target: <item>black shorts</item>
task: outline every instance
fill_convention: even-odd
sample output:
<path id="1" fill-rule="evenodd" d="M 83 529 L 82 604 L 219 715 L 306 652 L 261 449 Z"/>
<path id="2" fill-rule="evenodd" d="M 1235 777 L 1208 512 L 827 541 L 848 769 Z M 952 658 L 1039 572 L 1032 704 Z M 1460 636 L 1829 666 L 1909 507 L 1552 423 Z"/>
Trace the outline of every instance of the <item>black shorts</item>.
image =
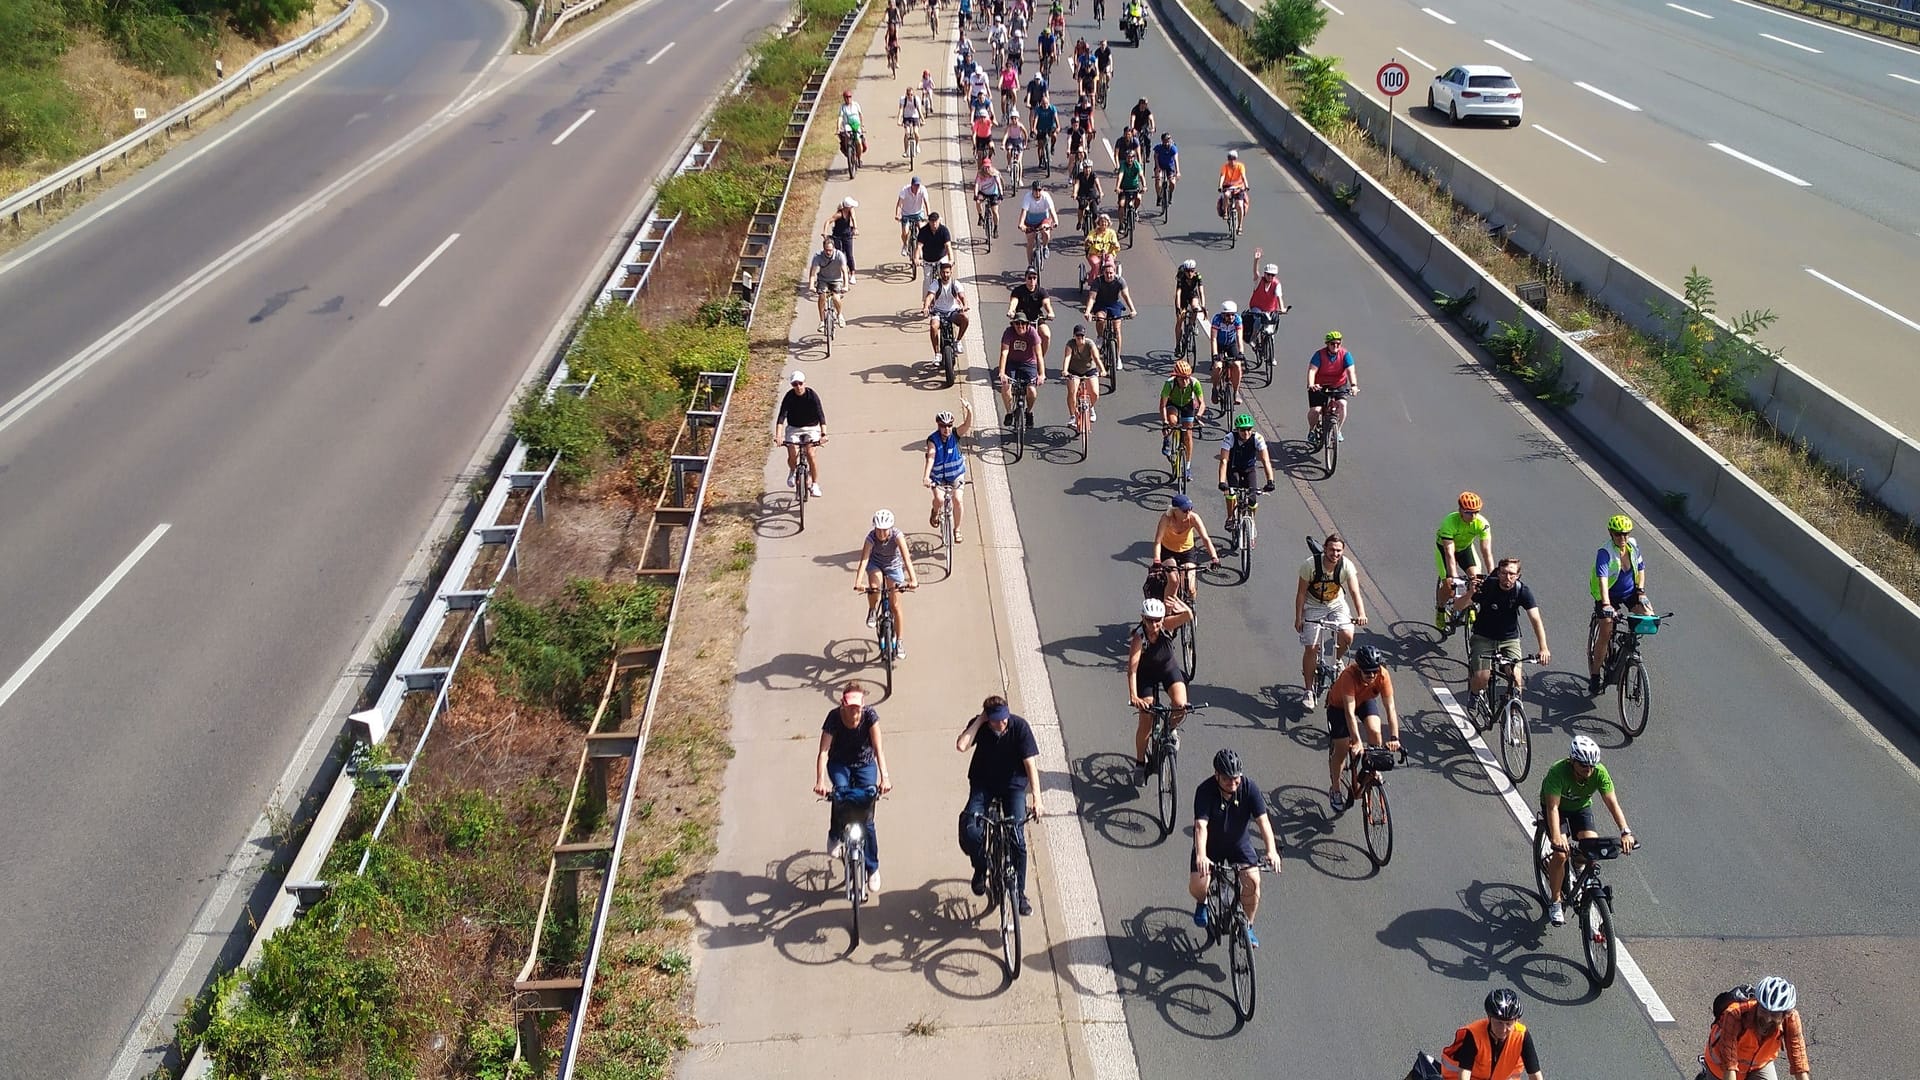
<path id="1" fill-rule="evenodd" d="M 1038 380 L 1039 372 L 1037 362 L 1008 362 L 1006 374 L 1009 385 L 1025 382 L 1030 385 Z"/>
<path id="2" fill-rule="evenodd" d="M 1470 575 L 1477 570 L 1477 558 L 1475 545 L 1471 544 L 1461 546 L 1456 543 L 1455 550 L 1455 560 L 1464 575 Z M 1440 553 L 1444 561 L 1444 548 L 1440 541 L 1436 541 L 1436 551 Z"/>
<path id="3" fill-rule="evenodd" d="M 1315 408 L 1325 407 L 1331 399 L 1326 388 L 1316 387 L 1309 389 L 1309 406 Z"/>
<path id="4" fill-rule="evenodd" d="M 1330 739 L 1329 750 L 1333 749 L 1351 737 L 1344 705 L 1338 706 L 1329 703 L 1326 709 Z M 1384 719 L 1379 697 L 1375 697 L 1364 702 L 1358 703 L 1355 708 L 1356 714 L 1361 720 L 1360 727 L 1363 744 L 1366 740 L 1366 726 L 1363 719 L 1369 716 Z"/>
<path id="5" fill-rule="evenodd" d="M 1261 862 L 1261 856 L 1254 851 L 1250 825 L 1248 834 L 1243 834 L 1236 845 L 1215 842 L 1213 838 L 1209 839 L 1207 855 L 1209 861 L 1251 865 Z M 1190 872 L 1196 872 L 1200 870 L 1197 854 L 1190 854 Z"/>
<path id="6" fill-rule="evenodd" d="M 1595 831 L 1593 812 L 1593 806 L 1590 801 L 1588 805 L 1577 810 L 1569 810 L 1563 805 L 1560 810 L 1562 834 L 1570 840 L 1583 832 Z M 1542 818 L 1546 817 L 1544 806 L 1541 810 Z"/>
<path id="7" fill-rule="evenodd" d="M 1172 685 L 1187 683 L 1187 675 L 1176 666 L 1168 671 L 1150 671 L 1143 669 L 1137 672 L 1134 689 L 1137 697 L 1152 700 L 1158 692 L 1165 691 L 1170 692 Z"/>
<path id="8" fill-rule="evenodd" d="M 1230 466 L 1227 473 L 1227 483 L 1230 489 L 1240 488 L 1246 491 L 1243 507 L 1250 510 L 1257 506 L 1259 489 L 1254 482 L 1256 470 L 1252 467 L 1242 470 L 1236 470 Z"/>

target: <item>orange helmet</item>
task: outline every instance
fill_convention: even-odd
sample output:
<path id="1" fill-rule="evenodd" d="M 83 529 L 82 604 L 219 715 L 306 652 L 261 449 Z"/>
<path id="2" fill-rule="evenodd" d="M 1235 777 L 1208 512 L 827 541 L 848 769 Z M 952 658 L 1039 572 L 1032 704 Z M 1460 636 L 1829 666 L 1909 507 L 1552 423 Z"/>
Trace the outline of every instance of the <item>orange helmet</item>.
<path id="1" fill-rule="evenodd" d="M 1469 514 L 1479 512 L 1483 507 L 1483 501 L 1479 495 L 1471 491 L 1462 491 L 1458 497 L 1458 505 L 1461 511 Z"/>
<path id="2" fill-rule="evenodd" d="M 1175 376 L 1183 378 L 1192 376 L 1193 371 L 1193 365 L 1184 359 L 1175 363 L 1173 370 Z"/>

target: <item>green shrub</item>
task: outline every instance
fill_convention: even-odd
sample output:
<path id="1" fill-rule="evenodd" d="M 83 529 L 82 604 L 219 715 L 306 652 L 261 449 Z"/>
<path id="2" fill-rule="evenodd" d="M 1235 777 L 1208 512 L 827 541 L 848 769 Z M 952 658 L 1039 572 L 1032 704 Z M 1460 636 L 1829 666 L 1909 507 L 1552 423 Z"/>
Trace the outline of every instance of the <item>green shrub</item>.
<path id="1" fill-rule="evenodd" d="M 483 791 L 466 790 L 447 794 L 422 808 L 437 834 L 450 851 L 471 852 L 481 848 L 506 825 L 505 809 Z"/>
<path id="2" fill-rule="evenodd" d="M 1757 335 L 1778 320 L 1771 310 L 1745 311 L 1731 320 L 1731 334 L 1726 333 L 1711 319 L 1717 308 L 1712 280 L 1693 267 L 1685 279 L 1684 306 L 1679 311 L 1656 308 L 1668 322 L 1669 332 L 1658 344 L 1658 370 L 1653 386 L 1663 407 L 1685 423 L 1713 410 L 1739 407 L 1745 402 L 1744 381 L 1770 353 L 1756 343 Z"/>
<path id="3" fill-rule="evenodd" d="M 774 35 L 761 40 L 752 49 L 755 65 L 748 79 L 748 85 L 778 92 L 790 97 L 798 87 L 804 86 L 811 75 L 826 65 L 823 50 L 817 47 L 810 49 L 799 35 L 788 36 Z"/>
<path id="4" fill-rule="evenodd" d="M 38 70 L 52 67 L 65 52 L 70 42 L 62 7 L 58 0 L 0 0 L 0 69 Z"/>
<path id="5" fill-rule="evenodd" d="M 763 200 L 778 195 L 784 183 L 784 173 L 769 166 L 733 162 L 716 169 L 676 174 L 660 184 L 658 191 L 660 209 L 664 214 L 684 216 L 684 226 L 696 230 L 737 225 L 747 221 Z"/>
<path id="6" fill-rule="evenodd" d="M 1296 89 L 1295 109 L 1310 125 L 1323 131 L 1346 119 L 1345 74 L 1339 69 L 1339 58 L 1330 56 L 1294 56 L 1286 61 L 1287 74 Z"/>
<path id="7" fill-rule="evenodd" d="M 81 117 L 73 93 L 53 70 L 0 69 L 0 163 L 19 164 L 45 159 L 64 160 L 74 155 L 80 145 L 75 133 Z"/>
<path id="8" fill-rule="evenodd" d="M 564 480 L 579 481 L 590 475 L 606 444 L 606 437 L 594 420 L 595 409 L 588 401 L 570 392 L 559 391 L 546 399 L 543 387 L 535 386 L 528 391 L 513 411 L 512 434 L 528 443 L 529 467 L 537 467 L 560 457 L 556 471 Z"/>
<path id="9" fill-rule="evenodd" d="M 1278 62 L 1294 56 L 1313 43 L 1326 24 L 1328 13 L 1317 0 L 1267 0 L 1256 15 L 1248 37 L 1256 56 L 1266 63 Z"/>
<path id="10" fill-rule="evenodd" d="M 276 31 L 293 23 L 309 12 L 313 5 L 312 0 L 227 0 L 227 21 L 237 32 L 255 39 L 267 38 Z"/>
<path id="11" fill-rule="evenodd" d="M 489 605 L 494 628 L 487 660 L 504 690 L 521 701 L 552 705 L 575 720 L 587 720 L 597 699 L 603 669 L 617 650 L 644 641 L 657 640 L 662 632 L 666 594 L 652 586 L 574 578 L 567 583 L 565 596 L 536 605 L 522 601 L 509 592 L 503 592 Z"/>
<path id="12" fill-rule="evenodd" d="M 751 95 L 743 95 L 729 98 L 715 110 L 711 126 L 713 134 L 731 148 L 736 156 L 750 161 L 773 157 L 786 133 L 791 110 L 788 104 Z"/>
<path id="13" fill-rule="evenodd" d="M 478 1080 L 531 1080 L 534 1074 L 531 1064 L 525 1061 L 515 1061 L 513 1056 L 518 1042 L 515 1032 L 509 1026 L 481 1025 L 469 1031 L 467 1037 L 467 1068 L 470 1074 Z"/>
<path id="14" fill-rule="evenodd" d="M 215 25 L 207 19 L 183 13 L 161 0 L 154 2 L 136 2 L 107 8 L 103 29 L 123 59 L 134 66 L 156 74 L 207 81 L 212 77 L 212 45 L 215 38 Z"/>

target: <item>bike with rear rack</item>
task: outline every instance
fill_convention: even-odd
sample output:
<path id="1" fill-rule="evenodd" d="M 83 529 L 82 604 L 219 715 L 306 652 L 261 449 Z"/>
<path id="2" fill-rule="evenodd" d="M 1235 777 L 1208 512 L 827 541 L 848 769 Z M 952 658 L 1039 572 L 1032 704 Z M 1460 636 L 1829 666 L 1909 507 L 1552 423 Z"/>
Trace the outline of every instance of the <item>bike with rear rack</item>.
<path id="1" fill-rule="evenodd" d="M 1613 908 L 1614 891 L 1601 880 L 1601 864 L 1626 854 L 1618 837 L 1572 838 L 1562 891 L 1563 905 L 1575 910 L 1582 938 L 1583 959 L 1590 978 L 1598 989 L 1611 986 L 1617 975 L 1619 936 Z M 1533 844 L 1536 895 L 1544 909 L 1551 901 L 1550 883 L 1552 847 L 1544 816 L 1536 814 Z"/>

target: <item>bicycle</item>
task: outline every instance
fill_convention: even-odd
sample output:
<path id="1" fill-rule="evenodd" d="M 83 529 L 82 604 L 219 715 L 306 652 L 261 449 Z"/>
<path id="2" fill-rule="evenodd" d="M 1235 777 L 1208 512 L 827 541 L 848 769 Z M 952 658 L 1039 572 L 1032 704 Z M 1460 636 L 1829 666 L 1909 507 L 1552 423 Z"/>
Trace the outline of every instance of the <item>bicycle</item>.
<path id="1" fill-rule="evenodd" d="M 1236 194 L 1228 196 L 1227 203 L 1226 222 L 1230 247 L 1236 246 L 1238 237 L 1242 231 L 1244 223 L 1244 212 L 1241 195 Z"/>
<path id="2" fill-rule="evenodd" d="M 1328 479 L 1336 472 L 1339 451 L 1341 422 L 1333 405 L 1333 400 L 1349 398 L 1352 394 L 1352 388 L 1348 386 L 1329 388 L 1325 391 L 1329 400 L 1321 409 L 1321 419 L 1318 427 L 1308 433 L 1308 453 L 1320 453 Z"/>
<path id="3" fill-rule="evenodd" d="M 955 506 L 960 496 L 959 487 L 968 481 L 963 480 L 955 483 L 936 483 L 934 487 L 941 497 L 937 519 L 939 532 L 946 559 L 946 565 L 950 568 L 954 567 L 955 548 L 959 540 L 957 535 Z"/>
<path id="4" fill-rule="evenodd" d="M 1377 867 L 1384 868 L 1390 861 L 1393 851 L 1393 828 L 1385 781 L 1382 775 L 1396 766 L 1396 754 L 1383 746 L 1365 746 L 1360 753 L 1350 757 L 1348 768 L 1348 805 L 1359 807 L 1363 813 L 1363 829 L 1369 853 Z M 1403 749 L 1398 752 L 1397 761 L 1403 764 L 1407 755 Z"/>
<path id="5" fill-rule="evenodd" d="M 1180 579 L 1174 593 L 1175 597 L 1194 614 L 1176 633 L 1179 637 L 1184 672 L 1190 685 L 1197 676 L 1198 649 L 1197 644 L 1197 576 L 1198 564 L 1184 561 L 1180 564 Z M 1216 559 L 1209 566 L 1218 566 Z"/>
<path id="6" fill-rule="evenodd" d="M 957 355 L 957 343 L 952 324 L 953 312 L 940 314 L 939 349 L 940 365 L 945 387 L 953 387 L 956 377 Z"/>
<path id="7" fill-rule="evenodd" d="M 1174 361 L 1193 358 L 1197 353 L 1198 325 L 1207 319 L 1203 308 L 1188 308 L 1180 321 L 1180 328 L 1175 342 Z"/>
<path id="8" fill-rule="evenodd" d="M 1123 191 L 1121 195 L 1121 213 L 1119 235 L 1129 249 L 1133 247 L 1137 220 L 1137 212 L 1136 199 Z"/>
<path id="9" fill-rule="evenodd" d="M 1172 706 L 1160 704 L 1158 690 L 1148 710 L 1155 716 L 1148 740 L 1147 772 L 1154 778 L 1156 786 L 1156 816 L 1160 824 L 1163 838 L 1172 834 L 1179 822 L 1179 795 L 1177 783 L 1178 732 L 1171 724 Z M 1186 707 L 1187 716 L 1202 709 L 1205 705 L 1191 704 Z"/>
<path id="10" fill-rule="evenodd" d="M 833 342 L 840 315 L 839 293 L 830 287 L 825 290 L 824 302 L 825 314 L 822 329 L 826 357 L 832 357 Z"/>
<path id="11" fill-rule="evenodd" d="M 886 690 L 890 695 L 893 688 L 893 671 L 900 645 L 891 594 L 896 591 L 912 591 L 915 586 L 900 584 L 878 590 L 870 586 L 859 591 L 866 594 L 880 593 L 875 625 L 876 643 L 884 669 Z"/>
<path id="12" fill-rule="evenodd" d="M 1022 162 L 1025 146 L 1025 142 L 1009 142 L 1004 145 L 1007 174 L 1014 190 L 1019 190 L 1024 182 L 1024 175 Z"/>
<path id="13" fill-rule="evenodd" d="M 822 800 L 833 805 L 832 817 L 836 824 L 844 876 L 844 894 L 850 906 L 850 948 L 860 944 L 860 909 L 869 898 L 865 850 L 879 792 L 875 786 L 858 787 L 840 786 Z"/>
<path id="14" fill-rule="evenodd" d="M 1338 634 L 1347 625 L 1332 619 L 1321 619 L 1313 622 L 1323 630 L 1320 636 L 1313 679 L 1312 694 L 1314 699 L 1324 704 L 1328 693 L 1341 671 L 1341 658 L 1339 654 Z"/>
<path id="15" fill-rule="evenodd" d="M 1187 492 L 1190 481 L 1191 464 L 1186 435 L 1190 425 L 1194 432 L 1194 437 L 1198 438 L 1199 418 L 1195 417 L 1190 421 L 1183 418 L 1179 424 L 1163 425 L 1163 439 L 1167 440 L 1166 456 L 1170 462 L 1171 480 L 1177 493 L 1183 494 Z"/>
<path id="16" fill-rule="evenodd" d="M 846 160 L 848 181 L 854 179 L 862 163 L 861 138 L 856 134 L 843 131 L 840 135 L 840 149 Z"/>
<path id="17" fill-rule="evenodd" d="M 909 124 L 907 128 L 905 138 L 909 173 L 914 169 L 920 142 L 918 131 L 918 124 Z"/>
<path id="18" fill-rule="evenodd" d="M 1118 322 L 1114 317 L 1108 316 L 1101 320 L 1100 331 L 1100 343 L 1101 357 L 1106 362 L 1108 383 L 1104 392 L 1113 393 L 1117 388 L 1117 374 L 1122 368 Z M 1130 312 L 1119 316 L 1120 320 L 1131 319 L 1134 315 Z"/>
<path id="19" fill-rule="evenodd" d="M 1107 108 L 1109 91 L 1111 80 L 1111 71 L 1105 71 L 1100 74 L 1096 87 L 1095 106 L 1102 109 Z"/>
<path id="20" fill-rule="evenodd" d="M 1240 559 L 1241 576 L 1244 581 L 1250 577 L 1252 553 L 1256 545 L 1257 527 L 1255 517 L 1258 506 L 1251 486 L 1229 486 L 1226 495 L 1226 514 L 1225 531 Z"/>
<path id="21" fill-rule="evenodd" d="M 1652 692 L 1647 665 L 1640 652 L 1640 638 L 1656 634 L 1662 621 L 1673 616 L 1673 611 L 1662 615 L 1644 615 L 1618 610 L 1614 617 L 1614 630 L 1602 671 L 1604 684 L 1617 687 L 1617 705 L 1622 727 L 1631 738 L 1644 734 L 1650 715 Z M 1598 630 L 1599 616 L 1597 612 L 1589 619 L 1589 656 Z"/>
<path id="22" fill-rule="evenodd" d="M 1090 453 L 1091 416 L 1093 409 L 1089 381 L 1097 376 L 1069 376 L 1065 377 L 1078 379 L 1074 401 L 1074 424 L 1078 435 L 1082 460 L 1088 460 Z"/>
<path id="23" fill-rule="evenodd" d="M 899 53 L 899 46 L 897 40 L 888 40 L 886 47 L 886 56 L 890 77 L 897 77 Z"/>
<path id="24" fill-rule="evenodd" d="M 1050 251 L 1050 238 L 1049 231 L 1045 226 L 1037 227 L 1026 227 L 1023 222 L 1023 228 L 1028 238 L 1028 253 L 1027 268 L 1037 272 L 1043 268 Z"/>
<path id="25" fill-rule="evenodd" d="M 1601 880 L 1600 863 L 1617 858 L 1623 853 L 1617 836 L 1574 839 L 1563 884 L 1563 903 L 1577 911 L 1582 937 L 1583 957 L 1591 980 L 1601 989 L 1611 986 L 1617 974 L 1618 933 L 1612 908 L 1613 890 Z M 1536 814 L 1533 842 L 1536 894 L 1543 908 L 1552 900 L 1549 879 L 1552 851 L 1544 815 Z"/>
<path id="26" fill-rule="evenodd" d="M 1245 355 L 1246 374 L 1260 377 L 1259 386 L 1270 387 L 1273 379 L 1275 342 L 1279 315 L 1284 314 L 1285 310 L 1257 318 L 1258 329 L 1253 332 L 1251 342 L 1252 347 Z"/>
<path id="27" fill-rule="evenodd" d="M 1230 376 L 1231 366 L 1236 360 L 1245 363 L 1237 349 L 1233 353 L 1221 353 L 1214 362 L 1215 373 L 1209 385 L 1210 403 L 1213 414 L 1226 420 L 1232 417 L 1235 394 Z"/>
<path id="28" fill-rule="evenodd" d="M 805 528 L 805 516 L 806 504 L 811 496 L 812 475 L 807 452 L 809 444 L 816 446 L 823 445 L 827 441 L 824 437 L 816 440 L 803 432 L 793 437 L 800 445 L 795 467 L 795 509 L 798 522 L 797 531 L 803 532 Z"/>
<path id="29" fill-rule="evenodd" d="M 1503 685 L 1497 690 L 1491 684 L 1480 697 L 1476 715 L 1472 717 L 1476 730 L 1486 730 L 1499 736 L 1501 765 L 1516 787 L 1529 771 L 1531 758 L 1530 727 L 1520 695 L 1517 671 L 1521 665 L 1538 665 L 1542 662 L 1537 654 L 1528 654 L 1516 662 L 1506 661 L 1496 663 L 1493 672 Z"/>
<path id="30" fill-rule="evenodd" d="M 1164 221 L 1170 214 L 1170 208 L 1173 198 L 1175 187 L 1172 175 L 1156 168 L 1155 175 L 1156 199 L 1158 208 L 1162 213 Z"/>
<path id="31" fill-rule="evenodd" d="M 993 241 L 999 234 L 999 196 L 982 196 L 977 216 L 977 222 L 987 253 L 992 251 Z"/>
<path id="32" fill-rule="evenodd" d="M 1038 137 L 1037 154 L 1038 166 L 1049 178 L 1051 177 L 1052 155 L 1053 148 L 1056 137 L 1053 133 Z"/>
<path id="33" fill-rule="evenodd" d="M 1265 863 L 1243 864 L 1210 861 L 1211 870 L 1207 900 L 1207 937 L 1203 948 L 1209 948 L 1223 940 L 1227 944 L 1229 977 L 1237 1016 L 1242 1023 L 1252 1020 L 1257 1002 L 1257 985 L 1253 959 L 1253 947 L 1250 929 L 1241 901 L 1240 872 L 1250 869 L 1271 869 Z"/>
<path id="34" fill-rule="evenodd" d="M 1012 404 L 1011 440 L 1013 449 L 1013 458 L 1016 462 L 1024 456 L 1030 425 L 1029 409 L 1026 403 L 1026 393 L 1033 385 L 1032 381 L 1023 377 L 1008 375 Z"/>
<path id="35" fill-rule="evenodd" d="M 1022 934 L 1019 907 L 1020 890 L 1014 852 L 1013 832 L 1017 824 L 1007 812 L 1003 799 L 995 798 L 988 801 L 983 817 L 985 837 L 985 855 L 988 866 L 988 908 L 1000 910 L 1001 954 L 1009 979 L 1018 979 L 1022 969 Z M 1034 820 L 1037 815 L 1031 805 L 1026 820 Z"/>
<path id="36" fill-rule="evenodd" d="M 934 5 L 930 3 L 927 9 L 927 18 L 929 30 L 931 34 L 937 35 L 938 31 L 937 20 L 937 9 Z"/>

